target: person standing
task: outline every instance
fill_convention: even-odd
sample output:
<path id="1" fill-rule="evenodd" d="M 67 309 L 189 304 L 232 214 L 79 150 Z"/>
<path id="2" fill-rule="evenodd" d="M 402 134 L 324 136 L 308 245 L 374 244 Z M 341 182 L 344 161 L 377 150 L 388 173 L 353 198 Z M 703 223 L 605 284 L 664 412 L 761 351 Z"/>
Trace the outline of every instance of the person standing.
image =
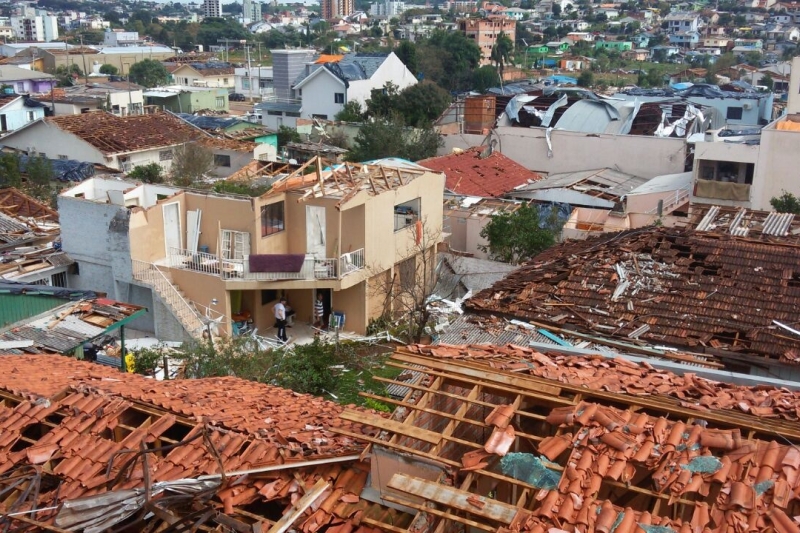
<path id="1" fill-rule="evenodd" d="M 288 342 L 288 338 L 286 332 L 286 327 L 287 323 L 286 318 L 286 298 L 282 297 L 279 302 L 274 307 L 274 311 L 276 322 L 276 326 L 278 330 L 277 335 L 278 339 L 284 343 Z"/>
<path id="2" fill-rule="evenodd" d="M 323 294 L 320 292 L 318 292 L 316 298 L 314 309 L 314 327 L 322 328 L 324 323 L 324 311 Z"/>

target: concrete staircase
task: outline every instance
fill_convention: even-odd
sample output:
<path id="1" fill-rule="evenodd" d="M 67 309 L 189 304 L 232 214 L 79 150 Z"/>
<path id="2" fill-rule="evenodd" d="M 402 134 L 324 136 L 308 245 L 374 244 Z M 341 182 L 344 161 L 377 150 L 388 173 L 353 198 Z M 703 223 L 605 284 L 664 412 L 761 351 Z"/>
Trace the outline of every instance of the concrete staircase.
<path id="1" fill-rule="evenodd" d="M 201 338 L 205 327 L 203 318 L 191 302 L 187 298 L 178 285 L 174 283 L 169 272 L 161 270 L 154 264 L 136 260 L 132 260 L 132 269 L 133 279 L 151 287 L 192 338 Z"/>

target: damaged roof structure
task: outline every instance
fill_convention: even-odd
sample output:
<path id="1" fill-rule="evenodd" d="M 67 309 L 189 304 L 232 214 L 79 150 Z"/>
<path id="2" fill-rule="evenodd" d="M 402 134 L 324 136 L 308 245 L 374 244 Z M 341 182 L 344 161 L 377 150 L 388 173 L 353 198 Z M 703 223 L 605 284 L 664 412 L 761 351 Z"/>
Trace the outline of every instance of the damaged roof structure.
<path id="1" fill-rule="evenodd" d="M 667 97 L 649 100 L 600 97 L 591 91 L 583 89 L 547 88 L 540 91 L 533 91 L 510 98 L 498 119 L 498 126 L 541 127 L 597 134 L 623 134 L 665 137 L 685 137 L 724 125 L 725 119 L 712 107 L 700 105 L 679 97 Z M 498 98 L 498 108 L 502 101 Z"/>
<path id="2" fill-rule="evenodd" d="M 380 485 L 385 500 L 414 508 L 423 526 L 412 531 L 448 531 L 448 525 L 490 532 L 578 533 L 676 533 L 754 531 L 788 533 L 800 531 L 795 515 L 800 457 L 796 414 L 789 414 L 788 420 L 772 420 L 773 411 L 737 412 L 734 405 L 765 406 L 786 393 L 782 406 L 793 412 L 797 393 L 764 386 L 737 388 L 694 376 L 688 366 L 682 377 L 623 360 L 559 354 L 560 346 L 547 353 L 520 346 L 410 346 L 398 349 L 389 364 L 404 369 L 398 380 L 386 380 L 408 391 L 404 399 L 390 401 L 397 407 L 391 421 L 377 420 L 372 425 L 385 431 L 380 438 L 371 437 L 374 481 Z M 425 377 L 413 383 L 402 376 L 421 372 Z M 708 407 L 702 402 L 710 397 L 720 397 L 720 403 Z M 643 382 L 643 387 L 627 392 L 623 387 Z"/>
<path id="3" fill-rule="evenodd" d="M 359 436 L 373 429 L 338 417 L 344 408 L 330 401 L 233 377 L 178 381 L 156 381 L 68 358 L 32 355 L 0 358 L 0 523 L 20 531 L 108 531 L 118 524 L 119 530 L 175 532 L 180 531 L 286 531 L 291 525 L 296 532 L 313 533 L 325 527 L 330 532 L 375 533 L 409 526 L 411 515 L 358 498 L 369 476 L 369 464 L 359 459 L 365 442 L 332 432 L 335 428 Z"/>
<path id="4" fill-rule="evenodd" d="M 147 310 L 139 306 L 99 297 L 92 292 L 36 285 L 23 285 L 2 284 L 0 288 L 3 292 L 23 297 L 27 295 L 39 295 L 48 297 L 56 302 L 67 301 L 49 306 L 50 309 L 35 316 L 23 319 L 0 330 L 0 355 L 31 354 L 61 354 L 70 355 L 86 342 L 99 337 L 123 326 L 144 314 Z"/>
<path id="5" fill-rule="evenodd" d="M 75 262 L 61 250 L 59 245 L 60 229 L 58 213 L 52 208 L 12 187 L 0 189 L 0 279 L 33 282 L 41 280 L 49 280 L 52 275 L 63 271 Z"/>
<path id="6" fill-rule="evenodd" d="M 544 252 L 491 288 L 476 295 L 465 304 L 470 311 L 492 313 L 567 328 L 715 355 L 730 365 L 769 367 L 780 361 L 794 360 L 800 347 L 800 336 L 787 325 L 796 322 L 800 255 L 796 235 L 787 233 L 785 224 L 751 230 L 747 238 L 730 233 L 727 227 L 690 229 L 649 227 L 564 243 Z"/>

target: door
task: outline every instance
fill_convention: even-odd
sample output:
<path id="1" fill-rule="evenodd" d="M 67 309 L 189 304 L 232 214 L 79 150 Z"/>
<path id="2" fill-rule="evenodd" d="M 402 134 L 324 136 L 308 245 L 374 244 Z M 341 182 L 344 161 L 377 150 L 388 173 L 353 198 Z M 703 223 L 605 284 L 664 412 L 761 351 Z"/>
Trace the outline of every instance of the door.
<path id="1" fill-rule="evenodd" d="M 180 206 L 178 202 L 163 204 L 164 236 L 167 257 L 168 257 L 182 248 L 180 216 Z"/>
<path id="2" fill-rule="evenodd" d="M 332 310 L 332 293 L 331 289 L 317 289 L 314 291 L 314 302 L 316 302 L 317 294 L 322 294 L 323 298 L 322 300 L 323 302 L 323 329 L 327 329 L 329 322 L 330 317 Z"/>
<path id="3" fill-rule="evenodd" d="M 306 206 L 306 234 L 307 238 L 306 253 L 314 256 L 318 258 L 326 258 L 326 226 L 325 207 L 317 206 Z"/>

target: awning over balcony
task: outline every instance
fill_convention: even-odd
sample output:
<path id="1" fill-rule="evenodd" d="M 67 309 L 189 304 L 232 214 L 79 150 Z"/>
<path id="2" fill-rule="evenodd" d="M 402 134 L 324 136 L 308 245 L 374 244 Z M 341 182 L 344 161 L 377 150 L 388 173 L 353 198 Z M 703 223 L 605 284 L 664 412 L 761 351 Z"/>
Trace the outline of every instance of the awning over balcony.
<path id="1" fill-rule="evenodd" d="M 746 202 L 750 200 L 750 185 L 731 182 L 704 180 L 698 179 L 695 185 L 695 196 L 701 198 L 708 198 Z"/>

